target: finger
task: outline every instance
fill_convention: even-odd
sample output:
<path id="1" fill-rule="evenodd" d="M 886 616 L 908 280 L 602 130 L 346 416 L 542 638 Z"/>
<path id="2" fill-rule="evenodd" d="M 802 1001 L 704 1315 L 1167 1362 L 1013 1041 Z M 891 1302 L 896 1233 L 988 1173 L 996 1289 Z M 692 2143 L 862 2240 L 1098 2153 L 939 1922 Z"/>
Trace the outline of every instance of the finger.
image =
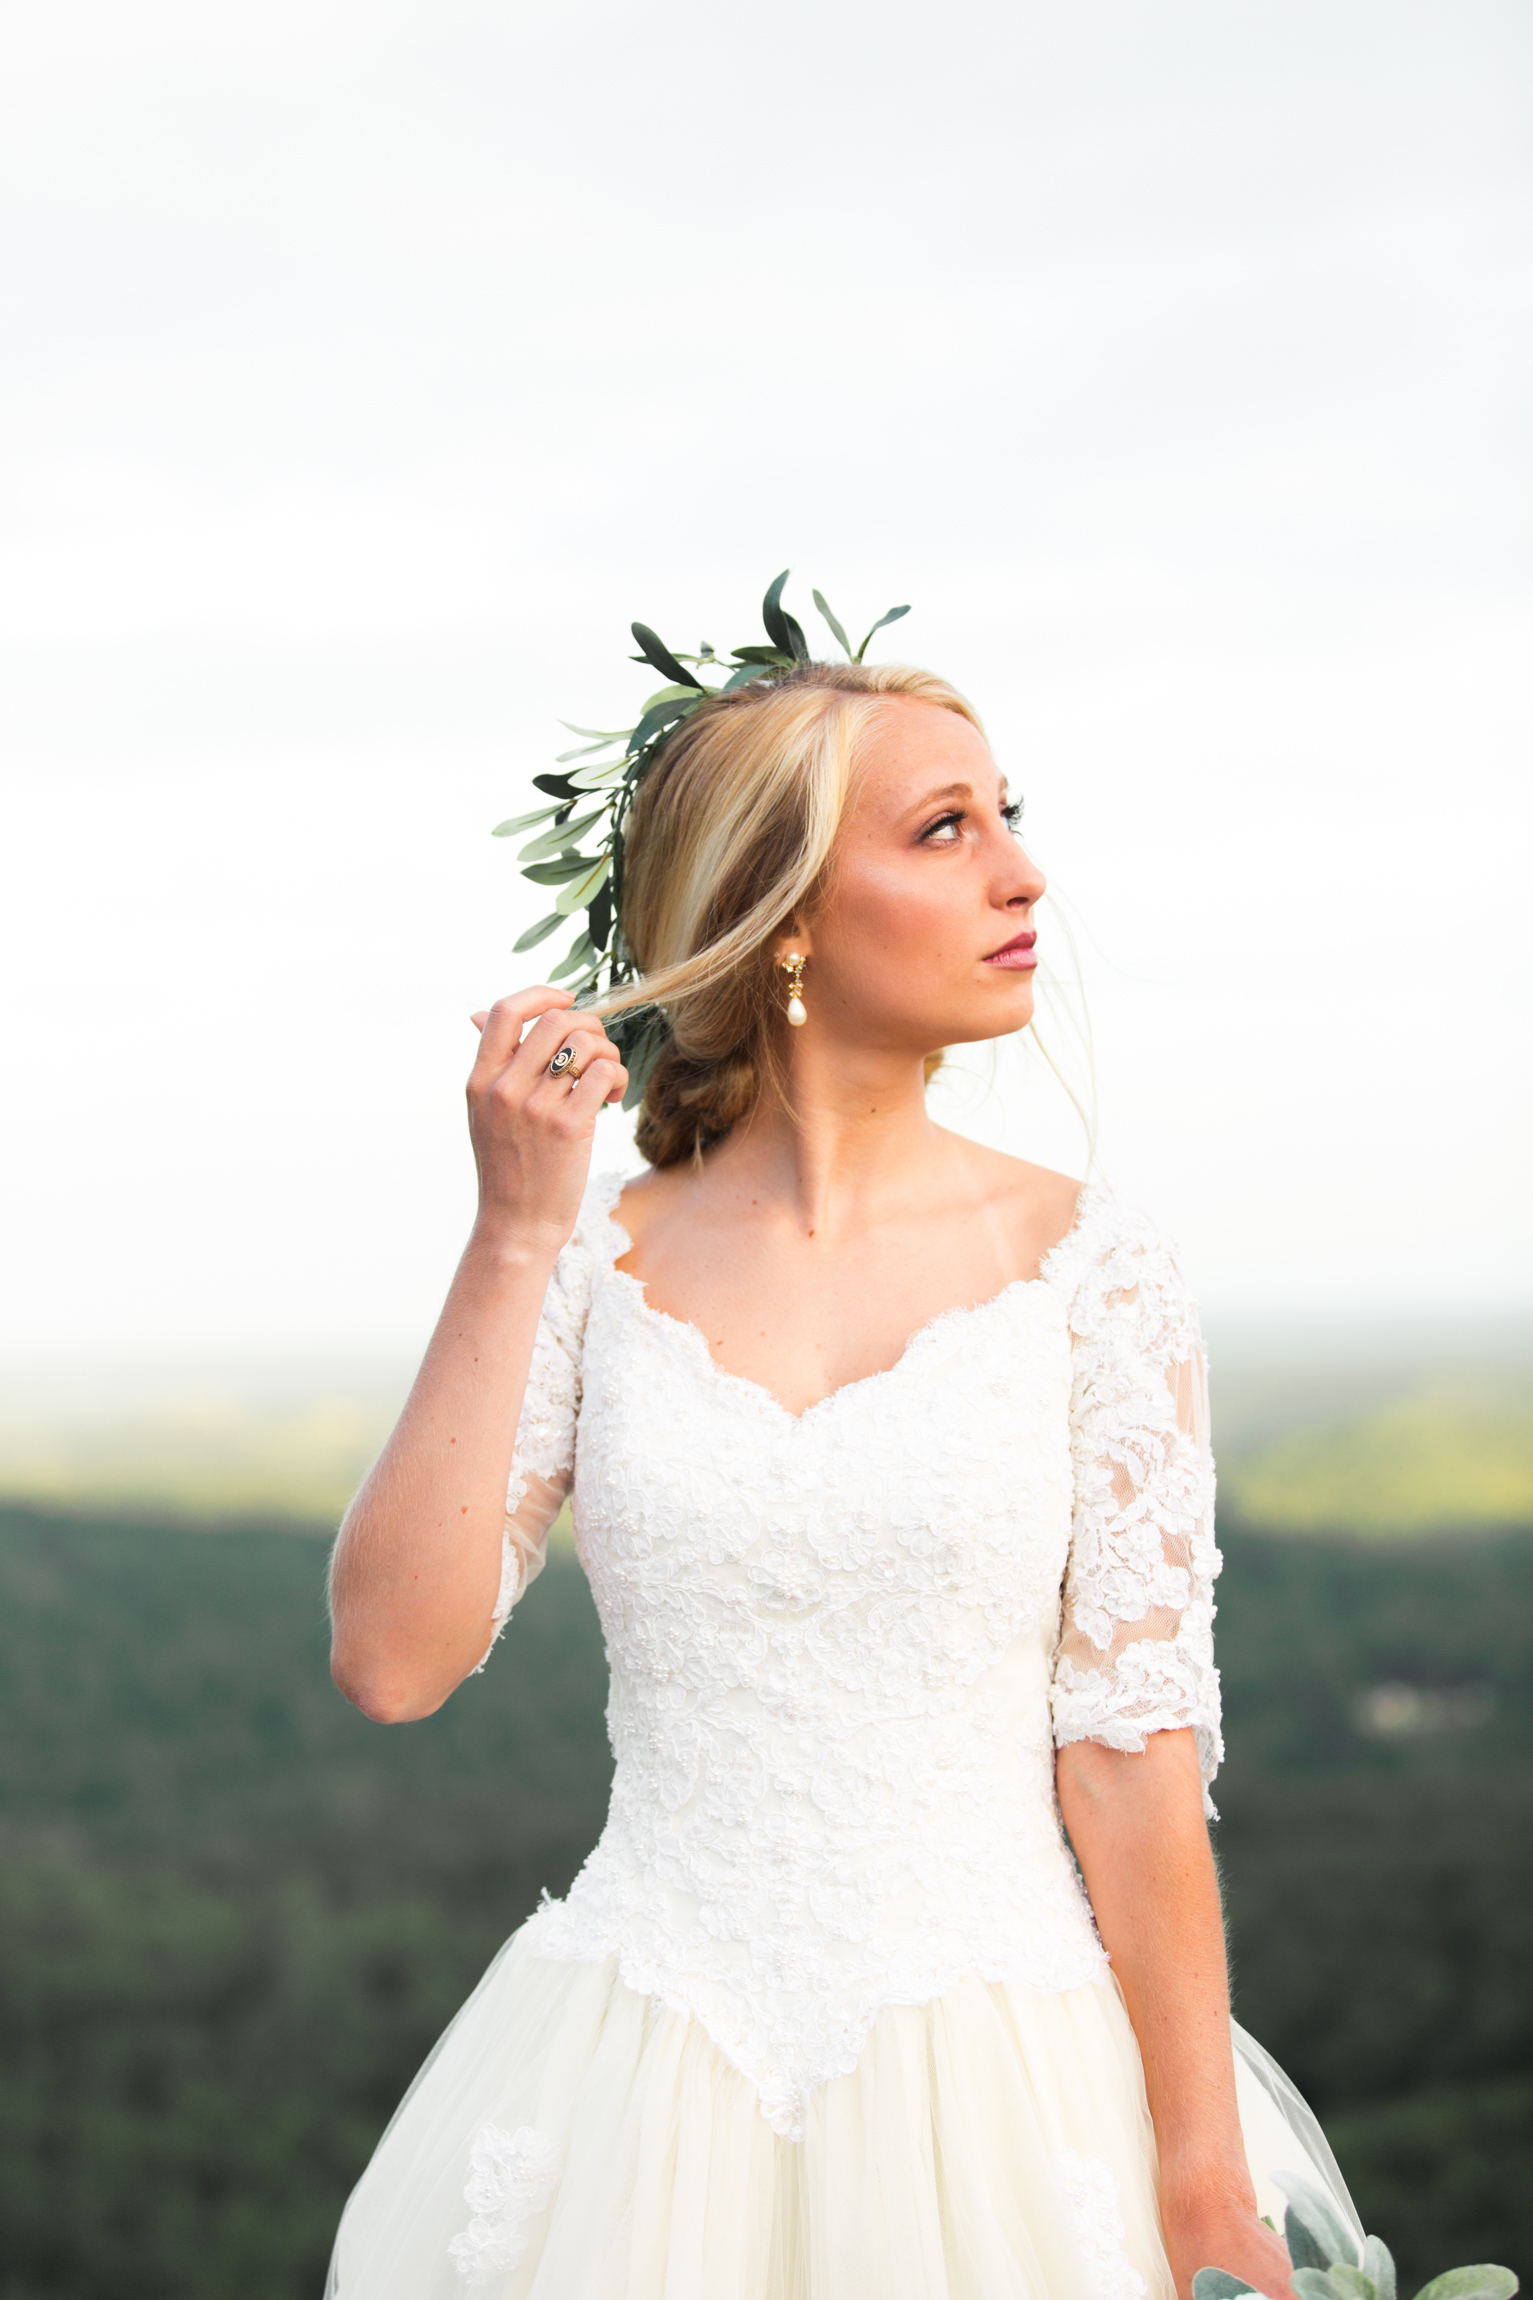
<path id="1" fill-rule="evenodd" d="M 488 1010 L 477 1010 L 470 1017 L 471 1023 L 482 1036 L 488 1017 Z"/>
<path id="2" fill-rule="evenodd" d="M 613 1058 L 602 1057 L 592 1061 L 582 1072 L 580 1079 L 568 1096 L 571 1112 L 582 1115 L 588 1113 L 593 1119 L 607 1103 L 620 1100 L 627 1086 L 628 1072 L 613 1051 Z"/>
<path id="3" fill-rule="evenodd" d="M 571 1089 L 593 1064 L 602 1060 L 621 1064 L 621 1052 L 598 1027 L 590 1031 L 564 1027 L 547 1038 L 537 1051 L 539 1069 L 532 1079 L 533 1087 L 543 1082 L 556 1089 Z"/>
<path id="4" fill-rule="evenodd" d="M 573 1002 L 573 992 L 547 985 L 536 985 L 496 1001 L 488 1011 L 482 1030 L 478 1064 L 496 1070 L 504 1066 L 515 1052 L 528 1022 L 553 1010 L 563 1013 Z"/>
<path id="5" fill-rule="evenodd" d="M 603 1020 L 587 1010 L 575 1009 L 544 1014 L 528 1031 L 519 1051 L 525 1056 L 527 1069 L 546 1068 L 564 1046 L 568 1045 L 575 1050 L 575 1067 L 582 1068 L 594 1055 L 598 1046 L 618 1052 L 607 1038 Z"/>

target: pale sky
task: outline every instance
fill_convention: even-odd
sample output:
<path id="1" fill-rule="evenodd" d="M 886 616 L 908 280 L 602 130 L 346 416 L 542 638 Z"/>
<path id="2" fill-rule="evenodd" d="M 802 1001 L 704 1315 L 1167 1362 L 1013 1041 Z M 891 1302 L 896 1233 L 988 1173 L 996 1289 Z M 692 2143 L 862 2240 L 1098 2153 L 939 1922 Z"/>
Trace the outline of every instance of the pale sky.
<path id="1" fill-rule="evenodd" d="M 472 1207 L 461 1099 L 473 1008 L 535 973 L 510 945 L 542 905 L 490 831 L 565 742 L 557 721 L 622 725 L 653 679 L 625 661 L 635 615 L 681 645 L 754 637 L 762 588 L 782 565 L 806 626 L 814 583 L 859 630 L 895 600 L 914 611 L 874 649 L 940 669 L 978 702 L 1077 941 L 1095 1039 L 1102 1171 L 1179 1235 L 1192 1284 L 1216 1319 L 1366 1318 L 1533 1308 L 1529 1061 L 1529 535 L 1533 18 L 1517 0 L 1245 0 L 897 5 L 291 0 L 0 1 L 0 585 L 7 1030 L 0 1353 L 408 1348 L 428 1329 Z M 948 1111 L 1011 1149 L 1081 1170 L 1066 1107 L 1011 1051 Z M 597 1162 L 627 1162 L 619 1120 Z"/>

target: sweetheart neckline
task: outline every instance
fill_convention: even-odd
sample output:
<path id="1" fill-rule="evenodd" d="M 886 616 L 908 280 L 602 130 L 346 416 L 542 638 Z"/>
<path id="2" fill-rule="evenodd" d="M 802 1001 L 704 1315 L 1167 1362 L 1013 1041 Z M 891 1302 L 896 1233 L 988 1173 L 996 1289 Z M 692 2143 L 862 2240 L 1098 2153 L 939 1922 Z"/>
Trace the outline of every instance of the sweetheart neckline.
<path id="1" fill-rule="evenodd" d="M 632 1239 L 615 1211 L 628 1177 L 606 1176 L 602 1181 L 616 1185 L 601 1207 L 601 1217 L 613 1234 L 612 1251 L 603 1257 L 610 1275 L 623 1282 L 643 1316 L 690 1339 L 690 1345 L 700 1349 L 706 1370 L 720 1382 L 737 1386 L 765 1403 L 783 1420 L 796 1428 L 852 1392 L 889 1380 L 904 1370 L 915 1351 L 941 1328 L 992 1312 L 1013 1296 L 1042 1289 L 1054 1293 L 1049 1264 L 1079 1237 L 1088 1199 L 1100 1194 L 1090 1182 L 1083 1182 L 1070 1226 L 1041 1258 L 1036 1276 L 1014 1280 L 979 1302 L 954 1305 L 924 1321 L 908 1337 L 892 1364 L 838 1385 L 795 1414 L 764 1384 L 722 1366 L 714 1359 L 703 1330 L 693 1321 L 681 1319 L 649 1303 L 646 1281 L 616 1266 L 623 1253 L 632 1251 Z"/>

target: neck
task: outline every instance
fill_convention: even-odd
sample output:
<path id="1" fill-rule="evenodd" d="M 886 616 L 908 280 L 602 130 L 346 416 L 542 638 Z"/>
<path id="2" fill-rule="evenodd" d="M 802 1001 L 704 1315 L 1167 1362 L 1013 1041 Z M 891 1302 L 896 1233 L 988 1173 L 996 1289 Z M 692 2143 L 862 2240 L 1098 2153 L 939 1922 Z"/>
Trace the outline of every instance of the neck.
<path id="1" fill-rule="evenodd" d="M 723 1181 L 758 1200 L 773 1199 L 804 1231 L 826 1238 L 908 1201 L 914 1190 L 927 1190 L 950 1158 L 956 1139 L 932 1121 L 926 1107 L 924 1065 L 920 1056 L 841 1047 L 796 1037 L 791 1047 L 787 1107 L 768 1093 L 709 1158 Z"/>

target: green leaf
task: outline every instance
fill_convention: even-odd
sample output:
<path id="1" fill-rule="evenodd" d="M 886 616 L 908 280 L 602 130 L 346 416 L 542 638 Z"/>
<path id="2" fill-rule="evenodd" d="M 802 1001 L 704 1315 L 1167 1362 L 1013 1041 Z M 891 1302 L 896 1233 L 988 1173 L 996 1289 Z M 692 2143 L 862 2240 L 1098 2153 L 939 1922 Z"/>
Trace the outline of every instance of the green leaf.
<path id="1" fill-rule="evenodd" d="M 756 683 L 765 677 L 775 665 L 745 664 L 730 677 L 721 692 L 729 693 L 747 685 Z"/>
<path id="2" fill-rule="evenodd" d="M 575 847 L 579 839 L 605 812 L 605 808 L 598 808 L 585 815 L 558 825 L 519 851 L 518 860 L 525 862 L 538 860 Z"/>
<path id="3" fill-rule="evenodd" d="M 597 951 L 605 952 L 609 940 L 612 922 L 612 888 L 610 878 L 588 907 L 588 934 Z"/>
<path id="4" fill-rule="evenodd" d="M 667 1040 L 668 1032 L 661 1018 L 652 1016 L 648 1028 L 636 1039 L 630 1052 L 625 1052 L 625 1065 L 629 1073 L 629 1082 L 622 1099 L 622 1107 L 626 1110 L 636 1107 L 642 1099 L 645 1088 Z"/>
<path id="5" fill-rule="evenodd" d="M 491 836 L 506 837 L 549 820 L 558 810 L 557 806 L 551 805 L 504 821 L 494 827 Z"/>
<path id="6" fill-rule="evenodd" d="M 791 651 L 757 645 L 738 646 L 732 650 L 732 657 L 737 662 L 784 668 L 791 668 L 793 661 Z"/>
<path id="7" fill-rule="evenodd" d="M 534 787 L 558 799 L 567 801 L 575 797 L 575 786 L 568 776 L 540 773 L 532 777 Z"/>
<path id="8" fill-rule="evenodd" d="M 669 681 L 703 692 L 702 683 L 684 668 L 670 652 L 652 629 L 643 623 L 635 621 L 631 626 L 632 634 L 644 657 Z"/>
<path id="9" fill-rule="evenodd" d="M 854 659 L 859 663 L 864 660 L 867 646 L 878 630 L 910 613 L 910 605 L 891 607 L 870 629 L 858 650 Z"/>
<path id="10" fill-rule="evenodd" d="M 1295 2268 L 1292 2278 L 1293 2288 L 1299 2300 L 1340 2300 L 1338 2288 L 1334 2283 L 1330 2271 L 1312 2266 Z"/>
<path id="11" fill-rule="evenodd" d="M 820 591 L 816 588 L 812 593 L 815 606 L 849 659 L 854 659 L 848 636 Z"/>
<path id="12" fill-rule="evenodd" d="M 557 982 L 569 975 L 584 972 L 594 971 L 594 964 L 597 956 L 588 934 L 581 934 L 559 965 L 549 976 L 550 982 Z"/>
<path id="13" fill-rule="evenodd" d="M 654 692 L 643 704 L 641 715 L 646 714 L 664 702 L 679 700 L 695 706 L 698 699 L 697 687 L 683 687 L 673 685 Z"/>
<path id="14" fill-rule="evenodd" d="M 522 874 L 534 884 L 545 886 L 562 886 L 589 873 L 594 866 L 595 858 L 576 854 L 526 866 Z"/>
<path id="15" fill-rule="evenodd" d="M 1379 2300 L 1373 2278 L 1361 2268 L 1347 2263 L 1337 2263 L 1332 2265 L 1328 2273 L 1331 2290 L 1339 2300 Z"/>
<path id="16" fill-rule="evenodd" d="M 1377 2300 L 1397 2300 L 1397 2281 L 1395 2263 L 1386 2245 L 1376 2235 L 1366 2238 L 1363 2257 L 1363 2269 L 1373 2279 Z"/>
<path id="17" fill-rule="evenodd" d="M 565 922 L 561 914 L 556 912 L 543 918 L 521 936 L 513 945 L 513 953 L 520 953 L 535 947 Z"/>
<path id="18" fill-rule="evenodd" d="M 791 656 L 793 651 L 786 632 L 786 619 L 780 604 L 782 592 L 791 570 L 786 568 L 770 583 L 764 598 L 762 610 L 763 623 L 773 645 Z"/>
<path id="19" fill-rule="evenodd" d="M 1256 2288 L 1223 2270 L 1215 2268 L 1202 2268 L 1195 2274 L 1192 2286 L 1193 2300 L 1240 2300 L 1240 2296 L 1253 2294 Z"/>
<path id="20" fill-rule="evenodd" d="M 629 738 L 628 753 L 631 757 L 648 746 L 662 730 L 689 714 L 704 697 L 700 691 L 691 701 L 671 699 L 645 714 Z"/>
<path id="21" fill-rule="evenodd" d="M 780 604 L 782 590 L 791 570 L 784 570 L 769 587 L 763 603 L 763 621 L 769 637 L 777 648 L 794 663 L 807 663 L 811 658 L 804 632 L 796 621 Z"/>
<path id="22" fill-rule="evenodd" d="M 1284 2234 L 1294 2266 L 1325 2268 L 1338 2261 L 1354 2263 L 1358 2249 L 1349 2230 L 1344 2226 L 1328 2193 L 1307 2176 L 1288 2172 L 1273 2173 L 1274 2183 L 1290 2201 L 1285 2217 Z"/>
<path id="23" fill-rule="evenodd" d="M 1434 2279 L 1420 2290 L 1415 2300 L 1507 2300 L 1520 2289 L 1519 2280 L 1508 2268 L 1492 2265 L 1458 2267 Z"/>
<path id="24" fill-rule="evenodd" d="M 626 757 L 611 763 L 574 770 L 571 780 L 577 795 L 605 788 L 620 778 L 626 770 L 627 762 Z"/>
<path id="25" fill-rule="evenodd" d="M 604 731 L 581 727 L 569 722 L 556 722 L 571 732 L 581 736 L 598 739 L 603 742 L 617 741 L 624 738 L 629 730 Z"/>
<path id="26" fill-rule="evenodd" d="M 615 736 L 559 755 L 555 760 L 555 765 L 566 765 L 591 757 L 596 753 L 610 749 L 612 742 L 623 739 L 622 737 Z"/>
<path id="27" fill-rule="evenodd" d="M 606 880 L 610 871 L 611 859 L 609 855 L 604 855 L 580 877 L 571 880 L 556 899 L 556 909 L 565 914 L 586 906 Z"/>

